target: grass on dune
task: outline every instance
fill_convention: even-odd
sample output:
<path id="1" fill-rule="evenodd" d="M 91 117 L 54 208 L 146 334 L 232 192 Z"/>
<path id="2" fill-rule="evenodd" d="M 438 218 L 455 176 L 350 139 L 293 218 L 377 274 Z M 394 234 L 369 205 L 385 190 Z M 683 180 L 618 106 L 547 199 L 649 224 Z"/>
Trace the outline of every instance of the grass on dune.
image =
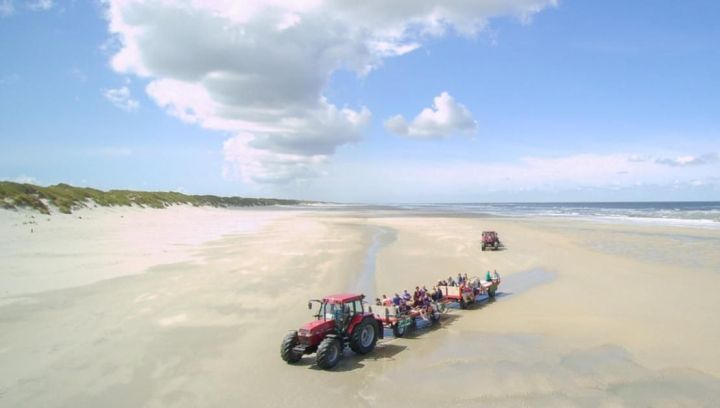
<path id="1" fill-rule="evenodd" d="M 30 208 L 49 215 L 53 207 L 63 213 L 70 214 L 74 210 L 96 204 L 100 206 L 126 206 L 137 205 L 142 207 L 163 208 L 171 205 L 182 204 L 198 206 L 227 207 L 237 207 L 302 204 L 302 201 L 292 200 L 259 198 L 225 197 L 210 195 L 188 195 L 176 192 L 153 192 L 122 190 L 115 190 L 103 191 L 96 189 L 84 187 L 77 187 L 62 183 L 46 187 L 29 184 L 24 184 L 5 181 L 0 181 L 0 204 L 4 209 Z"/>

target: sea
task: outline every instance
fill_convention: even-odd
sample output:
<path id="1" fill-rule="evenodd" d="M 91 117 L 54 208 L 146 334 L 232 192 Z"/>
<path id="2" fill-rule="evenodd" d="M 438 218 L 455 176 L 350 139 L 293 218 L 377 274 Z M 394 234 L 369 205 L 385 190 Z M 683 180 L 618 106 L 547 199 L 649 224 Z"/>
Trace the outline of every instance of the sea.
<path id="1" fill-rule="evenodd" d="M 720 201 L 669 202 L 564 202 L 524 203 L 427 203 L 423 204 L 411 203 L 373 204 L 322 204 L 318 203 L 309 205 L 334 210 L 353 210 L 392 213 L 398 211 L 432 214 L 449 214 L 506 217 L 541 217 L 572 218 L 614 223 L 628 223 L 651 224 L 720 229 Z"/>
<path id="2" fill-rule="evenodd" d="M 446 212 L 507 217 L 546 217 L 591 219 L 601 221 L 628 223 L 644 223 L 715 228 L 720 228 L 720 200 L 710 202 L 622 202 L 524 203 L 452 203 L 430 204 L 398 204 L 399 209 L 429 212 Z"/>

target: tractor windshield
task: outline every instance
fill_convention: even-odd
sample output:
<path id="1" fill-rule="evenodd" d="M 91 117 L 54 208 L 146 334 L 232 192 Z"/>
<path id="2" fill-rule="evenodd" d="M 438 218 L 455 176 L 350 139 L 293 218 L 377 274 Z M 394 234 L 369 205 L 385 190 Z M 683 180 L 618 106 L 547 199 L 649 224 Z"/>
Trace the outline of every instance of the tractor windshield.
<path id="1" fill-rule="evenodd" d="M 342 310 L 342 305 L 338 304 L 330 303 L 323 303 L 321 306 L 319 315 L 317 316 L 321 319 L 328 320 L 334 320 L 337 313 Z"/>

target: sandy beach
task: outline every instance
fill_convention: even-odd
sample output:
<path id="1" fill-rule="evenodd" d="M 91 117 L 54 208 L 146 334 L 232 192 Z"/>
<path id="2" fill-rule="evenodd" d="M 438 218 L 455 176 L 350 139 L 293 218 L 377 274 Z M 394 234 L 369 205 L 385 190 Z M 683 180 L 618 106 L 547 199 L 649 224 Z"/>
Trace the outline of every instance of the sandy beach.
<path id="1" fill-rule="evenodd" d="M 580 406 L 715 406 L 720 399 L 720 329 L 717 318 L 720 307 L 720 229 L 612 223 L 573 219 L 487 217 L 374 208 L 279 208 L 227 210 L 179 206 L 163 210 L 98 208 L 64 216 L 0 210 L 0 407 L 124 407 L 325 406 L 343 404 L 350 406 Z M 419 330 L 400 340 L 388 334 L 373 353 L 360 357 L 349 352 L 331 372 L 317 369 L 310 355 L 292 367 L 279 358 L 279 345 L 284 334 L 311 319 L 306 300 L 335 292 L 362 291 L 372 298 L 464 273 L 477 277 L 494 268 L 504 277 L 498 298 L 463 310 L 451 309 L 436 328 Z M 507 248 L 496 252 L 480 251 L 480 231 L 496 229 Z"/>

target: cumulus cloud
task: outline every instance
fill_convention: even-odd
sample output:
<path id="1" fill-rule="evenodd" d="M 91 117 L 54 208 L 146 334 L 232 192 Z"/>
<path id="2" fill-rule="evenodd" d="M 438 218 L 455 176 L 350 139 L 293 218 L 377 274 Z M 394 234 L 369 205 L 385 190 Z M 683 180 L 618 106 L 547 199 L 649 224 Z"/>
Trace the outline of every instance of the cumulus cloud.
<path id="1" fill-rule="evenodd" d="M 555 4 L 556 0 L 480 0 L 476 1 L 402 0 L 398 1 L 248 0 L 242 2 L 227 0 L 107 0 L 109 29 L 120 45 L 110 63 L 117 72 L 141 76 L 148 79 L 147 93 L 156 103 L 181 120 L 207 128 L 236 134 L 225 146 L 226 167 L 246 173 L 238 176 L 244 179 L 275 182 L 315 174 L 339 146 L 359 140 L 364 127 L 372 116 L 366 107 L 338 107 L 324 98 L 324 91 L 333 72 L 346 69 L 365 76 L 382 63 L 383 59 L 412 52 L 430 38 L 451 32 L 471 37 L 483 29 L 490 18 L 503 15 L 526 19 L 548 6 Z"/>
<path id="2" fill-rule="evenodd" d="M 229 179 L 239 178 L 246 182 L 258 183 L 281 184 L 293 181 L 302 182 L 320 175 L 318 166 L 327 162 L 328 155 L 319 154 L 309 155 L 286 153 L 280 153 L 252 147 L 253 136 L 248 134 L 240 134 L 225 141 L 223 148 L 225 161 L 224 174 Z"/>
<path id="3" fill-rule="evenodd" d="M 438 96 L 434 98 L 432 107 L 423 109 L 409 124 L 400 114 L 392 117 L 385 121 L 385 128 L 389 131 L 399 135 L 417 138 L 434 138 L 445 137 L 455 133 L 474 133 L 477 129 L 478 125 L 467 108 L 463 105 L 456 102 L 447 92 L 443 92 Z"/>
<path id="4" fill-rule="evenodd" d="M 136 110 L 139 106 L 139 102 L 132 98 L 130 90 L 126 85 L 122 87 L 113 89 L 107 89 L 103 91 L 103 95 L 108 101 L 114 105 L 119 108 L 127 111 L 131 111 Z"/>
<path id="5" fill-rule="evenodd" d="M 696 166 L 701 165 L 712 164 L 720 162 L 720 155 L 717 153 L 708 153 L 697 156 L 689 155 L 674 157 L 676 158 L 659 158 L 654 161 L 659 164 L 675 167 Z"/>

